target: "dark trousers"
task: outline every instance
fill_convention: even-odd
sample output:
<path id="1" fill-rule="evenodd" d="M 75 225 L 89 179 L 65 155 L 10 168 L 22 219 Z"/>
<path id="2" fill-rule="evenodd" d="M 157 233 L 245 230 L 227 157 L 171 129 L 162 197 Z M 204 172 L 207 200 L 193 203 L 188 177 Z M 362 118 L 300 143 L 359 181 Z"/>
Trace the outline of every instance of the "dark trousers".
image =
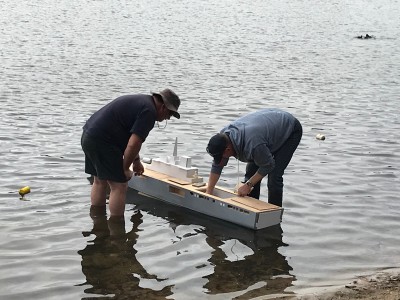
<path id="1" fill-rule="evenodd" d="M 282 206 L 283 188 L 283 174 L 300 142 L 302 135 L 302 127 L 299 121 L 296 120 L 293 132 L 285 142 L 276 152 L 272 153 L 275 161 L 275 166 L 271 173 L 268 174 L 268 202 L 278 206 Z M 245 180 L 246 181 L 254 175 L 257 171 L 259 167 L 253 162 L 249 162 L 246 167 Z M 260 190 L 261 180 L 254 187 L 249 196 L 254 198 L 259 199 L 260 194 Z"/>

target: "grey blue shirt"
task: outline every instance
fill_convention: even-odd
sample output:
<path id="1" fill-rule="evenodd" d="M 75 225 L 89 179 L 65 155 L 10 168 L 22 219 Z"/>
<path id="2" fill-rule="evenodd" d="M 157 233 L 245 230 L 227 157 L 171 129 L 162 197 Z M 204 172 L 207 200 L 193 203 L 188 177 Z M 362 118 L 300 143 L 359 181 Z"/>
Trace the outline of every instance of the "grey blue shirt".
<path id="1" fill-rule="evenodd" d="M 294 129 L 296 118 L 289 113 L 279 109 L 265 109 L 248 114 L 236 120 L 220 131 L 228 135 L 236 153 L 236 158 L 243 162 L 254 162 L 259 168 L 257 172 L 264 177 L 275 168 L 274 154 L 284 143 L 290 136 Z M 222 170 L 224 166 L 220 166 L 213 164 L 211 171 L 212 173 L 221 174 Z M 227 158 L 223 164 L 226 165 L 228 161 Z"/>

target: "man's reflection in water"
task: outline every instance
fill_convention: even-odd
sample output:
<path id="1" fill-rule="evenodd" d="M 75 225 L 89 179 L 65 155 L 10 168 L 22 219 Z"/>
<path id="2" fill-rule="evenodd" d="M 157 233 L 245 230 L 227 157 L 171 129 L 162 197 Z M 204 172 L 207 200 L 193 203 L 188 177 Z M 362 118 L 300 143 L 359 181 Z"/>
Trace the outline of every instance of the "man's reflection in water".
<path id="1" fill-rule="evenodd" d="M 289 273 L 292 269 L 283 255 L 279 253 L 279 248 L 286 246 L 282 241 L 282 231 L 280 225 L 275 226 L 261 230 L 255 231 L 199 214 L 192 213 L 136 193 L 128 193 L 130 203 L 135 204 L 135 211 L 131 219 L 132 225 L 132 230 L 126 234 L 124 220 L 108 220 L 103 212 L 90 212 L 93 220 L 93 230 L 85 235 L 95 235 L 94 239 L 79 253 L 82 257 L 82 269 L 87 279 L 87 284 L 93 286 L 85 290 L 86 293 L 100 295 L 115 295 L 115 299 L 174 299 L 174 277 L 165 278 L 165 274 L 161 275 L 164 279 L 160 279 L 155 275 L 148 274 L 144 267 L 137 261 L 135 247 L 139 231 L 138 227 L 144 221 L 140 210 L 168 221 L 173 234 L 185 232 L 185 227 L 192 228 L 197 225 L 196 234 L 206 236 L 206 242 L 211 248 L 210 256 L 204 257 L 204 264 L 212 266 L 213 273 L 198 279 L 201 283 L 206 277 L 208 281 L 203 287 L 206 294 L 215 294 L 230 293 L 241 299 L 245 299 L 274 294 L 288 294 L 285 290 L 297 279 Z M 246 248 L 246 256 L 236 259 L 229 259 L 227 247 L 231 248 L 232 243 L 239 244 Z M 141 287 L 140 282 L 141 278 L 155 280 L 160 283 L 167 280 L 160 285 L 164 288 L 155 290 Z M 160 253 L 165 254 L 166 249 L 159 249 Z M 171 275 L 180 270 L 171 271 Z M 187 260 L 187 264 L 193 263 Z M 175 230 L 181 226 L 180 230 Z"/>
<path id="2" fill-rule="evenodd" d="M 279 247 L 289 246 L 282 241 L 282 236 L 283 232 L 280 224 L 256 231 L 244 228 L 240 226 L 229 223 L 223 221 L 205 217 L 199 214 L 189 214 L 181 212 L 175 208 L 175 210 L 170 210 L 167 217 L 170 223 L 174 223 L 173 229 L 180 225 L 197 224 L 204 226 L 204 230 L 200 230 L 197 232 L 207 235 L 206 242 L 213 250 L 212 257 L 208 260 L 214 267 L 214 273 L 207 276 L 208 282 L 204 287 L 208 290 L 207 294 L 211 294 L 232 293 L 249 289 L 249 292 L 239 293 L 238 299 L 250 299 L 261 296 L 275 294 L 294 294 L 291 292 L 285 292 L 285 289 L 291 286 L 296 279 L 290 272 L 292 269 L 283 255 L 279 253 Z M 223 251 L 225 244 L 232 248 L 232 243 L 237 243 L 242 244 L 250 248 L 253 252 L 240 259 L 229 259 L 226 252 L 234 252 L 232 251 Z M 141 203 L 137 207 L 141 207 L 145 203 Z"/>
<path id="3" fill-rule="evenodd" d="M 240 236 L 236 236 L 239 241 L 253 250 L 253 254 L 248 255 L 242 259 L 233 261 L 229 261 L 225 252 L 221 250 L 224 240 L 219 236 L 212 234 L 208 234 L 207 242 L 215 251 L 210 261 L 214 266 L 214 273 L 206 277 L 210 280 L 205 286 L 210 294 L 229 293 L 239 291 L 243 291 L 258 283 L 263 283 L 258 287 L 254 287 L 248 292 L 240 296 L 244 299 L 265 295 L 284 293 L 285 289 L 291 286 L 295 278 L 288 274 L 292 269 L 284 256 L 280 254 L 278 249 L 283 246 L 287 246 L 282 241 L 282 232 L 280 224 L 258 231 L 253 231 L 241 229 Z"/>
<path id="4" fill-rule="evenodd" d="M 83 232 L 84 236 L 94 235 L 94 239 L 88 242 L 86 247 L 78 252 L 82 257 L 82 271 L 86 277 L 86 284 L 93 287 L 85 289 L 85 293 L 99 295 L 112 295 L 116 299 L 145 299 L 146 295 L 163 298 L 172 294 L 168 286 L 159 291 L 147 291 L 138 287 L 140 279 L 136 277 L 132 274 L 136 274 L 143 278 L 156 279 L 158 277 L 149 275 L 135 258 L 136 252 L 134 248 L 137 238 L 138 227 L 142 222 L 142 215 L 139 211 L 135 211 L 131 218 L 133 227 L 131 231 L 126 234 L 125 227 L 125 222 L 124 218 L 111 218 L 107 220 L 106 211 L 106 207 L 98 208 L 91 206 L 90 215 L 93 221 L 93 229 L 89 232 Z"/>

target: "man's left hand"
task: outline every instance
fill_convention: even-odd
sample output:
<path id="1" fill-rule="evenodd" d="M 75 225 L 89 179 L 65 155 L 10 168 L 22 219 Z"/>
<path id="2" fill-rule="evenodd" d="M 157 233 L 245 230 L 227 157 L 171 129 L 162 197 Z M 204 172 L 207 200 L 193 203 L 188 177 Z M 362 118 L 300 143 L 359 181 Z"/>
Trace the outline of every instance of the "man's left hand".
<path id="1" fill-rule="evenodd" d="M 237 192 L 239 196 L 243 196 L 242 197 L 246 196 L 250 193 L 252 188 L 248 185 L 246 184 L 242 184 L 244 185 L 241 185 Z"/>

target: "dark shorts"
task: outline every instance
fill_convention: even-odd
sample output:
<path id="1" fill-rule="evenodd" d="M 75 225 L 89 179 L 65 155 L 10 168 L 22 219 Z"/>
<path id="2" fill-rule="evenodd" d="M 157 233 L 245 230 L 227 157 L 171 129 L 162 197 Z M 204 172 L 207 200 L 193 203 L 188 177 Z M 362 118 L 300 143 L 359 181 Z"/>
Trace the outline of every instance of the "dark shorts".
<path id="1" fill-rule="evenodd" d="M 102 180 L 106 180 L 123 183 L 127 181 L 123 171 L 123 152 L 116 146 L 105 142 L 95 137 L 93 137 L 84 132 L 83 133 L 81 139 L 81 145 L 85 155 L 85 172 L 95 176 Z"/>

